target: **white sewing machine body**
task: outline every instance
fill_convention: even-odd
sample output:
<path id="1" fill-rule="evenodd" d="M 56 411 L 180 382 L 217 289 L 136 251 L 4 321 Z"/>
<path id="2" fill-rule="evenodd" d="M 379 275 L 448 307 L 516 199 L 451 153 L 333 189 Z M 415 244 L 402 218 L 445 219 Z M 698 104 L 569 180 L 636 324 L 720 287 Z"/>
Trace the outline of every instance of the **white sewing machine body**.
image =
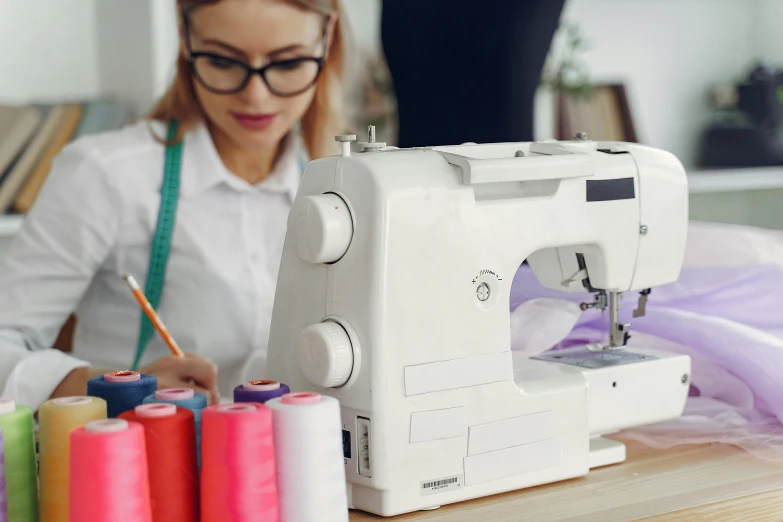
<path id="1" fill-rule="evenodd" d="M 639 291 L 675 281 L 684 256 L 687 221 L 687 181 L 682 165 L 669 153 L 633 144 L 577 141 L 454 146 L 373 151 L 316 160 L 308 165 L 289 219 L 273 313 L 266 375 L 297 390 L 313 390 L 335 397 L 341 402 L 350 507 L 388 516 L 584 475 L 590 468 L 625 460 L 625 446 L 599 435 L 680 416 L 687 396 L 691 361 L 687 357 L 657 354 L 633 347 L 621 350 L 556 352 L 557 357 L 575 356 L 581 366 L 562 359 L 521 357 L 510 350 L 510 290 L 514 274 L 526 259 L 543 285 L 555 289 L 584 292 L 586 285 L 609 292 Z"/>

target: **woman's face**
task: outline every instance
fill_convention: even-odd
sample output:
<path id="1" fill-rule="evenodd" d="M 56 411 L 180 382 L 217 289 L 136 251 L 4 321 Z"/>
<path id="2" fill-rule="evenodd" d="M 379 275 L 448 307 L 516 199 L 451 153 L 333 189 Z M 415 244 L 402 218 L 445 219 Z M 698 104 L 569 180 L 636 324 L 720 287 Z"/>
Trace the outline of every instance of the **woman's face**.
<path id="1" fill-rule="evenodd" d="M 238 83 L 237 79 L 242 77 L 241 69 L 235 62 L 242 62 L 254 68 L 260 68 L 270 63 L 309 57 L 323 57 L 325 18 L 317 13 L 301 10 L 281 0 L 223 0 L 217 3 L 198 8 L 188 16 L 189 42 L 193 53 L 207 53 L 217 56 L 197 58 L 197 69 L 201 77 L 213 87 L 224 90 Z M 194 89 L 209 122 L 239 147 L 249 149 L 273 149 L 304 114 L 312 101 L 315 90 L 314 85 L 296 96 L 279 96 L 274 94 L 259 75 L 253 75 L 242 91 L 231 94 L 219 94 L 211 91 L 194 78 Z M 279 90 L 298 90 L 317 73 L 317 64 L 313 61 L 289 62 L 266 75 L 273 87 Z M 187 52 L 187 45 L 183 40 L 182 52 Z"/>

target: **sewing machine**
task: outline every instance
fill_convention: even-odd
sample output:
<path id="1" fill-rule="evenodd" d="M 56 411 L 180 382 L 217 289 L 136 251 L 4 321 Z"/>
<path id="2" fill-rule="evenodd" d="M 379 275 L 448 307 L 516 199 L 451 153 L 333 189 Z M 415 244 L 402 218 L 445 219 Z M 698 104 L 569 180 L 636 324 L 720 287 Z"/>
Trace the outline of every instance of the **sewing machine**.
<path id="1" fill-rule="evenodd" d="M 672 154 L 636 144 L 574 140 L 396 149 L 375 141 L 373 133 L 353 154 L 349 143 L 355 136 L 341 136 L 343 154 L 309 163 L 289 218 L 273 313 L 266 375 L 297 390 L 312 390 L 338 398 L 342 408 L 344 452 L 350 507 L 388 516 L 585 475 L 593 468 L 625 460 L 625 446 L 601 435 L 680 416 L 689 390 L 690 359 L 627 346 L 630 327 L 619 312 L 621 297 L 640 299 L 633 315 L 642 315 L 650 288 L 677 280 L 685 250 L 688 194 L 684 168 Z M 607 344 L 551 351 L 533 359 L 511 352 L 509 298 L 513 275 L 525 260 L 545 287 L 572 292 L 593 292 L 594 300 L 582 306 L 608 309 L 609 328 Z"/>

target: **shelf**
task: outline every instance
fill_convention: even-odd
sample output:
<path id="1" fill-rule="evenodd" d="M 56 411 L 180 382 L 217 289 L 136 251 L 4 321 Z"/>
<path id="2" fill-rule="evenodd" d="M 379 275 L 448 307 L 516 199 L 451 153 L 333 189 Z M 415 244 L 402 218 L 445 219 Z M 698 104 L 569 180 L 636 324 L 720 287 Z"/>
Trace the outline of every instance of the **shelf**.
<path id="1" fill-rule="evenodd" d="M 694 194 L 702 194 L 732 192 L 740 192 L 773 189 L 783 189 L 783 165 L 773 167 L 742 168 L 709 170 L 695 170 L 688 173 L 689 193 Z"/>

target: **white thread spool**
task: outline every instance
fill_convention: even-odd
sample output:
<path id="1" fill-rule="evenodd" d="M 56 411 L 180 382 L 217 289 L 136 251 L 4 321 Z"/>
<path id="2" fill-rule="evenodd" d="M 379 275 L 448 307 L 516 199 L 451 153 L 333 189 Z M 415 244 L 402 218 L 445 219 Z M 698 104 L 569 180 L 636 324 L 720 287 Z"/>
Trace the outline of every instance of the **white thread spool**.
<path id="1" fill-rule="evenodd" d="M 280 522 L 348 522 L 348 511 L 342 441 L 342 427 L 339 402 L 332 397 L 313 393 L 290 393 L 266 402 L 266 406 L 272 409 L 280 516 Z"/>

